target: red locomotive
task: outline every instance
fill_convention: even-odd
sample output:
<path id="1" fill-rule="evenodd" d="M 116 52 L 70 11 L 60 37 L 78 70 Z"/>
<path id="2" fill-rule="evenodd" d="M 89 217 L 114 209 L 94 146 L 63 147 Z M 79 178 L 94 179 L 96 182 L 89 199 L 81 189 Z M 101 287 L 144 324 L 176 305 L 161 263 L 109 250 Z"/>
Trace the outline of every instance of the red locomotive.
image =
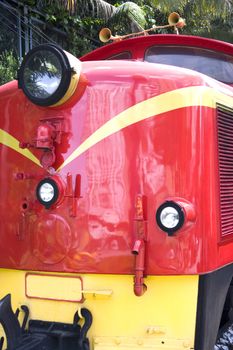
<path id="1" fill-rule="evenodd" d="M 19 70 L 18 80 L 0 87 L 0 155 L 1 171 L 0 202 L 1 214 L 0 237 L 0 320 L 5 334 L 1 341 L 2 348 L 10 350 L 31 349 L 125 350 L 129 349 L 192 350 L 230 349 L 232 324 L 233 228 L 233 46 L 227 43 L 193 36 L 173 35 L 148 35 L 115 42 L 88 54 L 79 60 L 52 44 L 42 45 L 31 50 L 26 56 Z"/>

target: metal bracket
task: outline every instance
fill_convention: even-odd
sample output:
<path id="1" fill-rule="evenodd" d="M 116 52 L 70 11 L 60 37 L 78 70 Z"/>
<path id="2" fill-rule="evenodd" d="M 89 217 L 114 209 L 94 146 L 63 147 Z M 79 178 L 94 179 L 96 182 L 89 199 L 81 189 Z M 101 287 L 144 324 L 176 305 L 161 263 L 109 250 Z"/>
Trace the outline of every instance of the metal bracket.
<path id="1" fill-rule="evenodd" d="M 135 202 L 135 220 L 134 218 L 135 226 L 135 241 L 133 247 L 132 252 L 135 256 L 135 264 L 134 271 L 135 269 L 134 284 L 134 294 L 137 296 L 142 296 L 148 288 L 144 283 L 145 258 L 146 231 L 146 223 L 145 216 L 146 218 L 145 205 L 145 198 L 142 194 L 137 194 Z"/>

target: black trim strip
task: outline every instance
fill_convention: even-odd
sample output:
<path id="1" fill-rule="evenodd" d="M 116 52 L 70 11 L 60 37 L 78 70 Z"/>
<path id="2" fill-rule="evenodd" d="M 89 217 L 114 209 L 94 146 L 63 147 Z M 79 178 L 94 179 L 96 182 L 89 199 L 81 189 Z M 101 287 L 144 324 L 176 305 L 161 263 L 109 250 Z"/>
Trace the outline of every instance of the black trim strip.
<path id="1" fill-rule="evenodd" d="M 200 276 L 199 281 L 198 300 L 196 322 L 195 343 L 194 350 L 213 350 L 216 341 L 224 305 L 228 289 L 230 285 L 233 275 L 233 263 L 219 270 Z"/>

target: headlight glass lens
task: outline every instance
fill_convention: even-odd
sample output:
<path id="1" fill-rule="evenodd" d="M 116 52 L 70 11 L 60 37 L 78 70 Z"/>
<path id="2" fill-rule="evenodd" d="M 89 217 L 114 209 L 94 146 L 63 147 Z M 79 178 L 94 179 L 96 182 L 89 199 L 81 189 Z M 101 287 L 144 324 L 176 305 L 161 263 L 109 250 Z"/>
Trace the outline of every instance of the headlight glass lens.
<path id="1" fill-rule="evenodd" d="M 183 209 L 179 204 L 174 201 L 166 201 L 157 209 L 156 214 L 156 221 L 161 230 L 165 231 L 168 235 L 172 235 L 173 234 L 183 226 L 185 221 L 185 214 Z"/>
<path id="2" fill-rule="evenodd" d="M 175 208 L 171 207 L 166 207 L 161 211 L 160 218 L 161 222 L 165 227 L 169 229 L 173 228 L 177 226 L 179 222 L 179 214 L 177 210 Z"/>
<path id="3" fill-rule="evenodd" d="M 76 58 L 58 46 L 53 44 L 42 44 L 32 49 L 27 53 L 22 62 L 18 71 L 18 85 L 19 89 L 22 89 L 27 98 L 33 103 L 40 106 L 59 106 L 66 102 L 75 92 L 78 85 L 81 74 L 81 62 Z"/>
<path id="4" fill-rule="evenodd" d="M 49 183 L 43 183 L 39 189 L 39 195 L 41 200 L 46 203 L 52 201 L 53 198 L 55 194 L 54 187 Z"/>
<path id="5" fill-rule="evenodd" d="M 61 82 L 62 76 L 62 67 L 57 56 L 53 52 L 44 50 L 38 50 L 30 57 L 25 67 L 24 74 L 24 81 L 28 91 L 30 95 L 36 98 L 47 98 L 51 96 L 55 92 L 59 86 Z"/>

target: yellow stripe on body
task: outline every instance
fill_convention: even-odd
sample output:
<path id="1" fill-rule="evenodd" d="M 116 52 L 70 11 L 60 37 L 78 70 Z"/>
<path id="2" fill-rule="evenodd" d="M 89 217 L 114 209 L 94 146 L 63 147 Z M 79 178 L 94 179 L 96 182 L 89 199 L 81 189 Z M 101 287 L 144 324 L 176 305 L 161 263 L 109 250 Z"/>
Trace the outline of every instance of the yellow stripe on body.
<path id="1" fill-rule="evenodd" d="M 107 137 L 121 130 L 126 127 L 146 119 L 163 113 L 182 108 L 193 106 L 202 106 L 215 108 L 217 102 L 225 103 L 229 107 L 233 107 L 233 97 L 228 96 L 212 88 L 204 86 L 195 86 L 173 90 L 151 98 L 141 102 L 125 110 L 108 121 L 98 129 L 79 146 L 74 151 L 64 162 L 58 169 L 58 171 L 71 162 L 87 150 Z"/>
<path id="2" fill-rule="evenodd" d="M 14 137 L 5 131 L 1 129 L 0 130 L 0 143 L 14 150 L 19 153 L 25 157 L 29 159 L 36 164 L 41 167 L 40 161 L 34 156 L 32 152 L 31 152 L 27 149 L 23 149 L 19 147 L 19 141 Z"/>
<path id="3" fill-rule="evenodd" d="M 228 107 L 233 108 L 233 98 L 212 88 L 204 86 L 193 86 L 195 87 L 190 87 L 173 90 L 141 102 L 125 110 L 108 121 L 87 138 L 81 145 L 77 147 L 57 170 L 60 170 L 90 148 L 107 137 L 121 130 L 126 127 L 151 117 L 167 112 L 181 108 L 196 106 L 199 106 L 215 108 L 217 102 L 221 103 Z M 19 146 L 19 141 L 5 131 L 0 128 L 0 143 L 16 151 L 32 161 L 41 167 L 40 161 L 27 149 L 21 149 Z"/>

